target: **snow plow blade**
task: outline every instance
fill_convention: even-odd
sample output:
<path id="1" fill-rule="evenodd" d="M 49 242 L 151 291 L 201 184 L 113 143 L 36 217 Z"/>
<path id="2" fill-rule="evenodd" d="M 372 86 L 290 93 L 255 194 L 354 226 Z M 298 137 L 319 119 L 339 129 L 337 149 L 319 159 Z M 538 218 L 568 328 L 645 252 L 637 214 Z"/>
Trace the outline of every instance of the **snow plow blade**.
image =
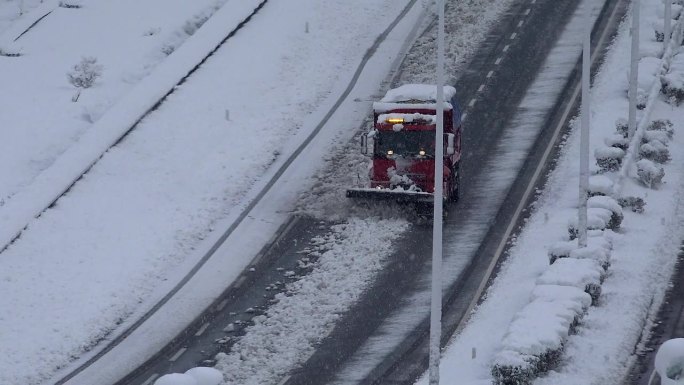
<path id="1" fill-rule="evenodd" d="M 398 190 L 363 188 L 356 189 L 347 189 L 346 194 L 347 198 L 358 199 L 380 201 L 391 201 L 401 203 L 432 203 L 434 198 L 433 194 L 424 192 L 404 191 Z"/>

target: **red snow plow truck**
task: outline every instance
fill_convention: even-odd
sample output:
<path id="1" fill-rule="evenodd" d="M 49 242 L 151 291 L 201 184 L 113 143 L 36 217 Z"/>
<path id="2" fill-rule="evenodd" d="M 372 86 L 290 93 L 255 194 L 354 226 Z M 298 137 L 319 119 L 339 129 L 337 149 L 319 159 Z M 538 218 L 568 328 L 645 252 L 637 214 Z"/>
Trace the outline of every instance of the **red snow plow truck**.
<path id="1" fill-rule="evenodd" d="M 372 164 L 369 170 L 369 181 L 367 187 L 347 189 L 346 197 L 368 200 L 383 200 L 426 205 L 432 203 L 434 198 L 436 115 L 436 97 L 437 89 L 436 85 L 408 84 L 389 91 L 380 101 L 373 104 L 374 118 L 373 128 L 362 136 L 361 142 L 363 154 L 371 153 Z M 461 157 L 461 112 L 456 100 L 456 90 L 450 86 L 444 86 L 444 166 L 443 170 L 444 196 L 445 201 L 457 201 L 459 194 L 459 164 Z"/>

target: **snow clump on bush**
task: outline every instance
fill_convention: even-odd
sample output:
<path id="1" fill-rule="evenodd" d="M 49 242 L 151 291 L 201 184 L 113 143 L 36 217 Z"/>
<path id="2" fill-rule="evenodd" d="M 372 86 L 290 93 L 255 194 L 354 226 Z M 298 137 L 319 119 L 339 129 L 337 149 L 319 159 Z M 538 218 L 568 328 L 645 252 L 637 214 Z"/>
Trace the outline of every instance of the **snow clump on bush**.
<path id="1" fill-rule="evenodd" d="M 674 132 L 673 127 L 673 123 L 668 119 L 658 119 L 653 121 L 652 121 L 646 129 L 648 133 L 648 131 L 662 131 L 666 133 L 670 139 L 673 137 Z"/>
<path id="2" fill-rule="evenodd" d="M 652 161 L 648 159 L 642 159 L 637 162 L 637 174 L 639 179 L 643 184 L 649 188 L 656 188 L 663 183 L 662 182 L 665 175 L 664 169 L 656 164 Z"/>
<path id="3" fill-rule="evenodd" d="M 609 210 L 613 213 L 607 227 L 612 230 L 616 230 L 621 224 L 624 217 L 623 210 L 618 201 L 611 197 L 605 196 L 595 196 L 588 199 L 588 208 L 601 208 Z"/>
<path id="4" fill-rule="evenodd" d="M 669 71 L 667 74 L 660 77 L 661 85 L 661 92 L 673 103 L 678 106 L 684 99 L 684 52 L 683 48 L 679 48 L 679 50 L 672 59 Z"/>
<path id="5" fill-rule="evenodd" d="M 594 175 L 589 178 L 589 197 L 601 195 L 608 196 L 613 196 L 613 187 L 614 183 L 611 179 L 604 175 Z"/>
<path id="6" fill-rule="evenodd" d="M 221 372 L 213 368 L 203 367 L 196 367 L 190 369 L 183 374 L 179 373 L 166 374 L 155 381 L 153 385 L 220 385 L 223 381 L 223 376 Z"/>
<path id="7" fill-rule="evenodd" d="M 639 150 L 639 154 L 642 159 L 648 159 L 654 162 L 664 164 L 662 163 L 666 163 L 671 159 L 669 151 L 666 145 L 660 141 L 655 139 L 644 143 L 641 145 Z"/>
<path id="8" fill-rule="evenodd" d="M 602 146 L 596 149 L 594 153 L 595 158 L 596 162 L 600 169 L 600 173 L 601 172 L 619 171 L 623 159 L 625 155 L 625 151 L 617 147 Z"/>
<path id="9" fill-rule="evenodd" d="M 684 384 L 684 338 L 675 338 L 664 342 L 658 350 L 655 359 L 655 368 L 661 379 L 661 384 L 666 385 Z"/>

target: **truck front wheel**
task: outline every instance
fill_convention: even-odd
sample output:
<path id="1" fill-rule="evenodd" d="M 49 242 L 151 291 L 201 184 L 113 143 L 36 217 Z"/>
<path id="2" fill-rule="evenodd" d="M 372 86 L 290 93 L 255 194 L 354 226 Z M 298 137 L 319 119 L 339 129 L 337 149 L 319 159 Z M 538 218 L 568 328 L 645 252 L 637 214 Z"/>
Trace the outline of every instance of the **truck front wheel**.
<path id="1" fill-rule="evenodd" d="M 452 174 L 450 184 L 451 188 L 450 193 L 450 201 L 453 202 L 458 202 L 460 193 L 460 171 L 458 167 L 457 166 Z"/>

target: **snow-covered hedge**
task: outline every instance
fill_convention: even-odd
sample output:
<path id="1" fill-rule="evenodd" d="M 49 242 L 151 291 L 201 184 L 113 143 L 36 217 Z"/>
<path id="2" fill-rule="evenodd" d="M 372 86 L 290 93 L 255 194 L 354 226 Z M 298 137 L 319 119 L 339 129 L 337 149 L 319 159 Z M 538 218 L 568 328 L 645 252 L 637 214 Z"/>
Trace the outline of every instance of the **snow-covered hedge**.
<path id="1" fill-rule="evenodd" d="M 223 381 L 223 376 L 221 372 L 213 368 L 203 367 L 196 367 L 190 369 L 184 373 L 175 373 L 167 374 L 157 379 L 154 383 L 154 385 L 220 385 Z"/>
<path id="2" fill-rule="evenodd" d="M 639 213 L 643 213 L 645 210 L 645 206 L 646 204 L 643 198 L 639 197 L 631 196 L 625 196 L 627 197 L 622 197 L 618 199 L 620 206 L 624 208 L 629 208 L 632 212 Z"/>
<path id="3" fill-rule="evenodd" d="M 684 338 L 676 338 L 664 342 L 658 350 L 655 359 L 655 368 L 661 379 L 661 385 L 674 385 L 684 383 Z"/>
<path id="4" fill-rule="evenodd" d="M 661 82 L 661 92 L 673 103 L 678 106 L 684 99 L 684 49 L 680 47 L 677 53 L 673 57 L 667 74 L 661 76 L 660 80 Z"/>
<path id="5" fill-rule="evenodd" d="M 576 241 L 562 241 L 554 244 L 550 247 L 548 253 L 550 264 L 553 264 L 557 260 L 561 258 L 569 258 L 571 254 L 574 250 L 578 249 L 578 245 Z M 600 248 L 604 249 L 606 253 L 610 253 L 612 249 L 612 244 L 610 240 L 603 236 L 602 231 L 600 235 L 593 236 L 590 234 L 587 239 L 587 244 L 589 248 Z"/>
<path id="6" fill-rule="evenodd" d="M 628 138 L 629 134 L 628 122 L 625 118 L 620 118 L 616 120 L 615 125 L 616 133 L 620 135 L 624 138 Z"/>
<path id="7" fill-rule="evenodd" d="M 648 101 L 650 94 L 650 90 L 654 79 L 659 74 L 662 67 L 662 60 L 660 57 L 662 53 L 662 45 L 658 45 L 657 48 L 658 52 L 653 52 L 657 57 L 649 56 L 643 57 L 639 62 L 638 71 L 637 96 L 637 109 L 644 109 Z"/>
<path id="8" fill-rule="evenodd" d="M 539 285 L 533 290 L 531 302 L 517 313 L 507 333 L 502 342 L 503 349 L 495 356 L 491 371 L 496 385 L 519 385 L 530 384 L 535 377 L 557 365 L 560 358 L 565 341 L 569 334 L 573 333 L 591 303 L 591 297 L 582 290 L 572 286 L 546 285 Z"/>
<path id="9" fill-rule="evenodd" d="M 605 209 L 610 210 L 612 214 L 609 222 L 607 227 L 612 230 L 616 230 L 621 224 L 624 217 L 623 211 L 621 206 L 618 201 L 611 197 L 607 196 L 594 196 L 588 199 L 588 208 L 601 208 Z"/>
<path id="10" fill-rule="evenodd" d="M 596 203 L 592 203 L 593 206 L 589 206 L 587 210 L 587 228 L 589 231 L 594 230 L 603 230 L 607 229 L 614 230 L 618 228 L 622 221 L 620 214 L 615 214 L 611 209 L 605 208 Z M 576 217 L 570 220 L 568 224 L 568 233 L 571 241 L 578 237 L 579 231 L 578 218 Z M 590 198 L 599 197 L 604 197 L 600 195 L 595 195 Z"/>
<path id="11" fill-rule="evenodd" d="M 563 258 L 551 265 L 549 269 L 542 274 L 537 280 L 537 285 L 547 285 L 570 286 L 581 289 L 591 296 L 592 301 L 592 305 L 596 305 L 601 293 L 601 284 L 605 276 L 606 272 L 597 260 L 589 259 Z"/>
<path id="12" fill-rule="evenodd" d="M 669 151 L 666 145 L 659 140 L 653 139 L 642 144 L 639 150 L 639 154 L 642 159 L 647 159 L 657 163 L 661 163 L 662 164 L 667 162 L 671 159 Z"/>
<path id="13" fill-rule="evenodd" d="M 604 140 L 605 144 L 608 146 L 618 148 L 624 151 L 626 151 L 629 145 L 629 141 L 627 138 L 620 134 L 616 134 L 608 137 Z"/>
<path id="14" fill-rule="evenodd" d="M 643 184 L 649 188 L 656 188 L 663 183 L 662 182 L 665 175 L 664 168 L 659 166 L 654 162 L 648 159 L 641 159 L 636 163 L 637 169 L 637 174 L 640 180 Z"/>
<path id="15" fill-rule="evenodd" d="M 614 191 L 613 190 L 614 183 L 611 179 L 604 175 L 594 175 L 589 178 L 589 197 L 596 196 L 612 196 Z"/>
<path id="16" fill-rule="evenodd" d="M 597 164 L 602 172 L 616 171 L 620 169 L 623 159 L 625 155 L 625 151 L 621 148 L 609 146 L 605 146 L 595 149 L 594 155 Z"/>
<path id="17" fill-rule="evenodd" d="M 671 140 L 674 134 L 673 123 L 668 119 L 656 119 L 649 124 L 646 129 L 648 131 L 660 131 L 665 132 Z"/>
<path id="18" fill-rule="evenodd" d="M 589 245 L 584 248 L 577 248 L 571 251 L 569 257 L 577 259 L 586 259 L 596 261 L 604 270 L 608 270 L 610 266 L 610 258 L 611 252 L 602 245 Z"/>

